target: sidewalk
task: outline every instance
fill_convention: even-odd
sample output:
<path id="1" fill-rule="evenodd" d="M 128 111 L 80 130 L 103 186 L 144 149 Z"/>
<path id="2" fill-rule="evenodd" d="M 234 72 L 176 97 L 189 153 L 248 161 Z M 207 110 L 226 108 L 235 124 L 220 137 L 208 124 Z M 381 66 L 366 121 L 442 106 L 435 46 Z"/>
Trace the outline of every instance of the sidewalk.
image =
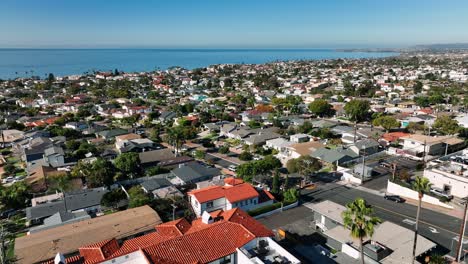
<path id="1" fill-rule="evenodd" d="M 422 202 L 422 208 L 423 208 L 441 213 L 454 217 L 461 219 L 463 219 L 463 209 L 456 208 L 452 209 L 445 208 L 435 205 L 428 203 Z M 341 181 L 336 183 L 343 185 L 344 185 L 348 187 L 357 189 L 366 192 L 383 197 L 385 194 L 385 192 L 375 190 L 367 188 L 362 186 L 356 185 L 351 184 L 347 182 L 345 182 Z M 405 197 L 406 203 L 416 206 L 418 206 L 419 201 Z"/>

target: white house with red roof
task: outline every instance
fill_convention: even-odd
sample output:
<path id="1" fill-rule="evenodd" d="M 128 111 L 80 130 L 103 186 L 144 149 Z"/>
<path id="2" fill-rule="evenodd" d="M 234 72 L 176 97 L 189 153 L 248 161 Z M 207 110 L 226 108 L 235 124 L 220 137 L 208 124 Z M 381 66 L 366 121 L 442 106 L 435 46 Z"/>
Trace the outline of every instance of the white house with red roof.
<path id="1" fill-rule="evenodd" d="M 271 204 L 274 202 L 274 198 L 272 194 L 265 190 L 256 188 L 240 179 L 232 178 L 227 178 L 224 180 L 225 186 L 211 186 L 204 188 L 195 190 L 188 192 L 190 203 L 196 215 L 201 216 L 205 211 L 210 212 L 218 210 L 229 210 L 235 208 L 240 208 L 246 211 L 252 210 L 263 206 Z"/>
<path id="2" fill-rule="evenodd" d="M 92 264 L 96 263 L 115 264 L 131 264 L 135 263 L 162 264 L 188 263 L 233 264 L 287 263 L 296 264 L 302 263 L 299 260 L 282 247 L 273 239 L 273 232 L 243 211 L 237 208 L 226 211 L 220 210 L 209 213 L 204 213 L 202 217 L 190 222 L 183 218 L 155 226 L 155 231 L 120 242 L 116 239 L 109 239 L 90 245 L 84 245 L 78 249 L 80 253 L 66 258 L 62 254 L 57 255 L 56 259 L 68 264 Z M 42 263 L 52 264 L 55 260 L 51 260 Z"/>

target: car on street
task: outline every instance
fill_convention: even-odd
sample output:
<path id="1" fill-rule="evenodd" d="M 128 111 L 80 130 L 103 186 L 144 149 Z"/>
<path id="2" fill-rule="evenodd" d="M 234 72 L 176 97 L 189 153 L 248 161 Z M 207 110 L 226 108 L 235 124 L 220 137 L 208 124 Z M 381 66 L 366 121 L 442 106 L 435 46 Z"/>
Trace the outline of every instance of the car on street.
<path id="1" fill-rule="evenodd" d="M 389 195 L 385 194 L 384 197 L 384 199 L 398 203 L 404 203 L 406 200 L 401 197 L 397 195 Z"/>
<path id="2" fill-rule="evenodd" d="M 235 172 L 237 168 L 237 166 L 233 165 L 229 165 L 228 167 L 228 171 L 229 170 L 233 172 Z"/>
<path id="3" fill-rule="evenodd" d="M 431 188 L 430 192 L 435 195 L 440 197 L 444 197 L 450 200 L 453 199 L 453 195 L 448 194 L 441 190 L 436 188 Z"/>

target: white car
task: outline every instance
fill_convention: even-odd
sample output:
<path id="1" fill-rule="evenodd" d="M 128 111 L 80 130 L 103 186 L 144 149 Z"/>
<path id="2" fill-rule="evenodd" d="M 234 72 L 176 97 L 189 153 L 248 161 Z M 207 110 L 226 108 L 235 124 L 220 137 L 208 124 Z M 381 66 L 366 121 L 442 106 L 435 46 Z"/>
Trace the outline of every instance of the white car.
<path id="1" fill-rule="evenodd" d="M 231 172 L 235 172 L 237 168 L 238 167 L 234 165 L 230 165 L 229 167 L 228 165 L 228 170 L 233 171 Z"/>
<path id="2" fill-rule="evenodd" d="M 441 190 L 433 188 L 429 191 L 432 193 L 438 196 L 444 197 L 451 200 L 452 198 L 453 200 L 453 195 L 450 195 L 446 193 Z"/>

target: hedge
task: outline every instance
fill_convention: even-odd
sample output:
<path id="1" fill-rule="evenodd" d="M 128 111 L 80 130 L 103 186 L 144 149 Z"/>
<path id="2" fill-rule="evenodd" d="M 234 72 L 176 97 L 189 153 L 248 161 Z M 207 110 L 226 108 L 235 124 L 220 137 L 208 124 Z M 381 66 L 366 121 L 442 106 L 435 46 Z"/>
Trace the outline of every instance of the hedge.
<path id="1" fill-rule="evenodd" d="M 260 215 L 264 213 L 268 212 L 281 208 L 281 202 L 276 202 L 278 203 L 275 203 L 261 207 L 248 211 L 248 214 L 253 217 L 254 216 Z M 283 202 L 283 206 L 286 206 L 292 204 L 297 201 L 291 201 L 287 202 Z"/>

